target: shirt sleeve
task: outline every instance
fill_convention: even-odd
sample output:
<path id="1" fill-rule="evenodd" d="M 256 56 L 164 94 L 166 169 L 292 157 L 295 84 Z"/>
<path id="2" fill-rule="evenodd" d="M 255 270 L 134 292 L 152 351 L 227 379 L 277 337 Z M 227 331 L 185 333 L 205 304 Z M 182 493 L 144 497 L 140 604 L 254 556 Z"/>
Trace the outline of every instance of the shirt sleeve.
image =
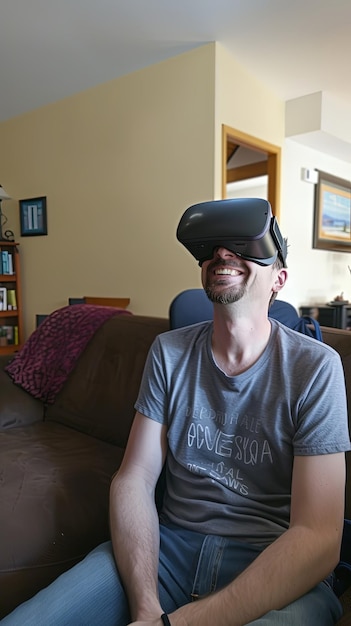
<path id="1" fill-rule="evenodd" d="M 330 351 L 317 368 L 314 374 L 306 383 L 306 387 L 298 408 L 298 419 L 293 443 L 295 455 L 314 455 L 350 451 L 350 442 L 348 424 L 348 416 L 344 373 L 340 357 L 338 353 Z"/>
<path id="2" fill-rule="evenodd" d="M 165 374 L 166 369 L 163 365 L 165 356 L 162 353 L 160 341 L 158 336 L 154 341 L 150 349 L 146 360 L 139 392 L 135 405 L 135 409 L 142 414 L 162 424 L 167 424 L 167 394 Z"/>

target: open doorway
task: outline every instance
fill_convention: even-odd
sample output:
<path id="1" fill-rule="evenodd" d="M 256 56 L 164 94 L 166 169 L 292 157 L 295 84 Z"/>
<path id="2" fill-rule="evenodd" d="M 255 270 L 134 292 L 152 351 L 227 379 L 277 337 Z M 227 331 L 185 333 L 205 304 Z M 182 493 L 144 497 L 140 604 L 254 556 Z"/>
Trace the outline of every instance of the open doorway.
<path id="1" fill-rule="evenodd" d="M 268 143 L 223 124 L 222 129 L 222 198 L 237 197 L 263 197 L 271 203 L 273 213 L 279 221 L 280 213 L 279 199 L 280 193 L 280 173 L 281 151 L 280 147 Z"/>

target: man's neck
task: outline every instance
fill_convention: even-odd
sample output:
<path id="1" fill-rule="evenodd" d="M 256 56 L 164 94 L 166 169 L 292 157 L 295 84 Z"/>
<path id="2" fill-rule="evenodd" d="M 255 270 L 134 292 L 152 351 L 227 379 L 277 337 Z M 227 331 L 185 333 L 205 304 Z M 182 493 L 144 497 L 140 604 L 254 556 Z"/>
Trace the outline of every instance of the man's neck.
<path id="1" fill-rule="evenodd" d="M 254 315 L 240 315 L 232 307 L 235 305 L 218 305 L 214 307 L 214 320 L 213 325 L 212 348 L 214 358 L 219 368 L 229 376 L 237 375 L 249 369 L 259 358 L 268 344 L 271 330 L 271 325 L 266 313 L 260 312 Z"/>

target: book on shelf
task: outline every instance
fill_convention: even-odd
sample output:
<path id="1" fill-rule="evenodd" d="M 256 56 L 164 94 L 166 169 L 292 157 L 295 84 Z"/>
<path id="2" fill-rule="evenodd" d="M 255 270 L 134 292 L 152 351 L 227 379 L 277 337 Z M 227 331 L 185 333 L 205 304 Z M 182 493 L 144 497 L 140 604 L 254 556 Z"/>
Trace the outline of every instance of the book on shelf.
<path id="1" fill-rule="evenodd" d="M 16 290 L 14 289 L 7 289 L 7 310 L 17 310 L 17 305 Z"/>
<path id="2" fill-rule="evenodd" d="M 6 311 L 7 309 L 7 289 L 4 287 L 0 287 L 0 311 Z"/>
<path id="3" fill-rule="evenodd" d="M 8 268 L 9 270 L 8 255 L 9 255 L 8 251 L 4 250 L 1 251 L 2 263 L 2 272 L 3 274 L 7 274 L 9 273 Z"/>
<path id="4" fill-rule="evenodd" d="M 13 259 L 12 253 L 7 251 L 8 250 L 2 250 L 1 253 L 1 274 L 14 274 L 14 270 Z"/>
<path id="5" fill-rule="evenodd" d="M 0 328 L 0 346 L 13 345 L 18 345 L 18 326 L 6 325 L 1 325 Z"/>

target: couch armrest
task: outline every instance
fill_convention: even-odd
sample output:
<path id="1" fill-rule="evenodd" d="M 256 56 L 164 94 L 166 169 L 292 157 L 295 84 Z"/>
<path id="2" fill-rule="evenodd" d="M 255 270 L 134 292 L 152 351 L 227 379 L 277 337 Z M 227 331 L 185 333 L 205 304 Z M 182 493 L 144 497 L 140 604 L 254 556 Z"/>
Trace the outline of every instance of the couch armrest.
<path id="1" fill-rule="evenodd" d="M 0 430 L 29 425 L 35 422 L 43 421 L 44 407 L 41 401 L 34 398 L 29 394 L 14 384 L 9 376 L 4 370 L 4 368 L 11 357 L 2 354 L 0 357 Z"/>

